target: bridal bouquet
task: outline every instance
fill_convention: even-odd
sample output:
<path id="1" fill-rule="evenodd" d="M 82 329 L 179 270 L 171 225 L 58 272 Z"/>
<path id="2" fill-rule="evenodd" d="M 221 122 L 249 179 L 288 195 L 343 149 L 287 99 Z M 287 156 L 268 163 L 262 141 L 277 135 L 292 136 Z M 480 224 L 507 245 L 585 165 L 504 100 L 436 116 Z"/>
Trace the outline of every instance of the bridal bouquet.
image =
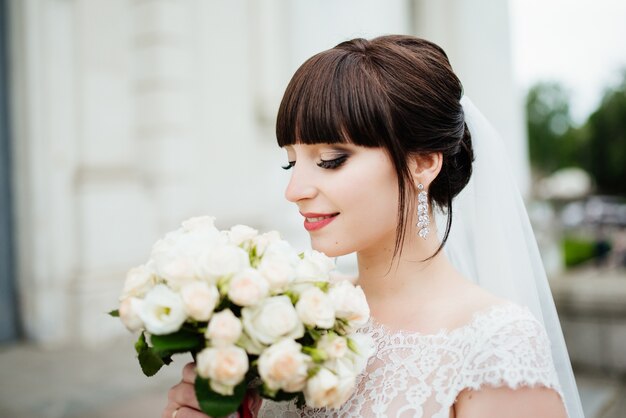
<path id="1" fill-rule="evenodd" d="M 135 346 L 142 371 L 148 376 L 154 375 L 162 366 L 170 363 L 173 354 L 190 352 L 196 361 L 197 375 L 194 388 L 202 411 L 213 417 L 225 416 L 237 410 L 242 404 L 247 387 L 255 386 L 262 397 L 277 400 L 297 399 L 299 405 L 315 407 L 338 407 L 348 399 L 354 390 L 356 376 L 364 370 L 373 348 L 371 337 L 354 331 L 369 320 L 369 309 L 362 289 L 346 281 L 331 283 L 328 273 L 336 267 L 331 259 L 317 251 L 297 252 L 274 231 L 262 234 L 242 224 L 220 232 L 214 225 L 214 218 L 206 216 L 190 219 L 155 243 L 148 262 L 128 271 L 118 309 L 109 313 L 119 317 L 128 330 L 140 332 Z"/>

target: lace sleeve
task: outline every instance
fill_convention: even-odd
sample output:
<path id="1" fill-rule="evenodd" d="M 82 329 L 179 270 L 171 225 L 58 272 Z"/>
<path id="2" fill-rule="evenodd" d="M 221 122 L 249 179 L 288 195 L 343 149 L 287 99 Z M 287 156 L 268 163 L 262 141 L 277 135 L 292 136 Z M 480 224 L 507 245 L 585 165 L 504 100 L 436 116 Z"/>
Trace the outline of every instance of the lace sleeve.
<path id="1" fill-rule="evenodd" d="M 563 395 L 552 358 L 549 339 L 543 326 L 531 313 L 528 309 L 519 307 L 500 318 L 484 318 L 491 319 L 491 323 L 485 324 L 484 330 L 462 370 L 462 378 L 460 382 L 460 390 L 467 388 L 478 390 L 485 384 L 494 387 L 505 386 L 516 389 L 522 386 L 536 387 L 541 386 L 555 389 L 563 401 Z"/>

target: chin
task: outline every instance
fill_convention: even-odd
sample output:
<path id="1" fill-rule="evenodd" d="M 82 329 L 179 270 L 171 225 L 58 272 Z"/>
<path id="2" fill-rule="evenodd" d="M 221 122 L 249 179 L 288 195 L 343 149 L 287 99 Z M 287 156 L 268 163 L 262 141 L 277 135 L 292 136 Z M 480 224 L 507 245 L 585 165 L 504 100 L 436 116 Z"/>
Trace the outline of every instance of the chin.
<path id="1" fill-rule="evenodd" d="M 335 243 L 330 244 L 330 243 L 321 242 L 311 237 L 311 247 L 315 250 L 323 253 L 327 256 L 332 258 L 347 255 L 357 251 L 353 248 Z"/>

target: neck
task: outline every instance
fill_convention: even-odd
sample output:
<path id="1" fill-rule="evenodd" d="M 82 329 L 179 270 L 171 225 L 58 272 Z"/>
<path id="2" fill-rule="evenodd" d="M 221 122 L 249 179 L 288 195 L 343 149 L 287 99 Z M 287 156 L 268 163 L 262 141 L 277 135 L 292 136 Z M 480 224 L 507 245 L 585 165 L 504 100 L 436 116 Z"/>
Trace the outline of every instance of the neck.
<path id="1" fill-rule="evenodd" d="M 436 231 L 433 227 L 426 240 L 410 232 L 406 234 L 401 254 L 393 258 L 393 246 L 387 243 L 357 253 L 359 273 L 358 283 L 363 289 L 369 301 L 383 301 L 408 297 L 416 302 L 430 300 L 443 293 L 452 280 L 458 280 L 458 275 L 444 253 L 443 249 L 434 257 L 427 261 L 422 261 L 434 254 L 440 244 Z"/>

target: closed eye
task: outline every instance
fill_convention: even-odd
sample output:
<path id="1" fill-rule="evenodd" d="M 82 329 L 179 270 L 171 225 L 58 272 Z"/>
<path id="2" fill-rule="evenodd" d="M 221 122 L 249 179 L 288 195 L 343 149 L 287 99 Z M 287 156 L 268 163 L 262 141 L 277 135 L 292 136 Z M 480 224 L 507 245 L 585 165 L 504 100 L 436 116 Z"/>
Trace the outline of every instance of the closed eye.
<path id="1" fill-rule="evenodd" d="M 328 169 L 332 169 L 337 168 L 343 164 L 347 159 L 349 155 L 343 155 L 339 157 L 331 160 L 321 160 L 317 165 L 322 168 Z"/>
<path id="2" fill-rule="evenodd" d="M 295 164 L 295 161 L 289 161 L 287 165 L 283 166 L 281 166 L 284 170 L 288 170 L 292 168 Z"/>

